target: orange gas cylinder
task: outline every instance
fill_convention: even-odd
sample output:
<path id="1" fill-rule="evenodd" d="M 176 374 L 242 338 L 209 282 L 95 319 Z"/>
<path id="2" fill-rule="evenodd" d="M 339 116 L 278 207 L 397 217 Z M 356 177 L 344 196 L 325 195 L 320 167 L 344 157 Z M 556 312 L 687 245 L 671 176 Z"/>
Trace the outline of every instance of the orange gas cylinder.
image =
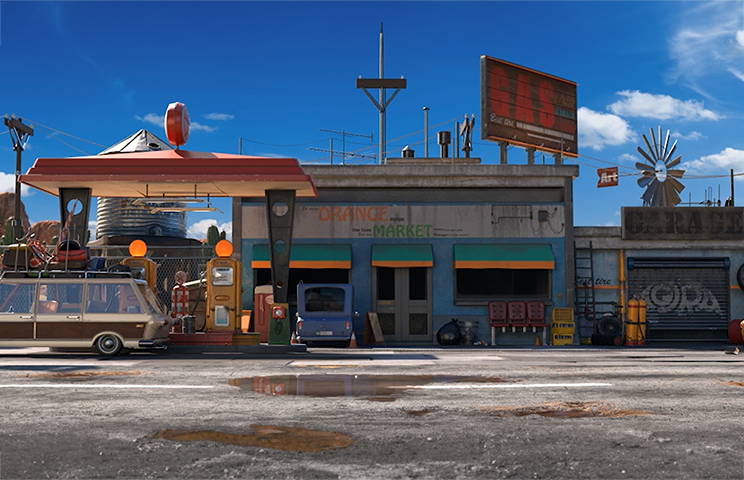
<path id="1" fill-rule="evenodd" d="M 628 301 L 627 309 L 626 330 L 626 345 L 638 345 L 638 339 L 640 338 L 639 325 L 639 301 L 635 296 Z"/>
<path id="2" fill-rule="evenodd" d="M 646 333 L 646 308 L 647 304 L 643 298 L 639 298 L 639 308 L 638 306 L 639 314 L 638 320 L 639 324 L 639 330 L 638 345 L 645 345 Z"/>
<path id="3" fill-rule="evenodd" d="M 744 344 L 744 320 L 735 319 L 730 321 L 728 328 L 728 333 L 729 341 L 734 344 Z"/>

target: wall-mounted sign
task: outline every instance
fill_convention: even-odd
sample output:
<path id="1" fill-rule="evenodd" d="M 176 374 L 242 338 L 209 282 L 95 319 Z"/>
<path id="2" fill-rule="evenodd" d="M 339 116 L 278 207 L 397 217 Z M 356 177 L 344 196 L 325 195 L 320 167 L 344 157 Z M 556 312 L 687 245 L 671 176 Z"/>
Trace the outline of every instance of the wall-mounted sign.
<path id="1" fill-rule="evenodd" d="M 618 167 L 610 167 L 612 168 L 597 169 L 597 173 L 599 177 L 597 185 L 598 188 L 605 187 L 614 186 L 618 185 Z"/>
<path id="2" fill-rule="evenodd" d="M 742 240 L 744 236 L 744 208 L 740 207 L 622 207 L 622 238 L 626 240 Z"/>
<path id="3" fill-rule="evenodd" d="M 482 139 L 501 141 L 574 157 L 578 156 L 577 137 L 577 106 L 576 83 L 487 56 L 481 56 L 481 97 Z"/>

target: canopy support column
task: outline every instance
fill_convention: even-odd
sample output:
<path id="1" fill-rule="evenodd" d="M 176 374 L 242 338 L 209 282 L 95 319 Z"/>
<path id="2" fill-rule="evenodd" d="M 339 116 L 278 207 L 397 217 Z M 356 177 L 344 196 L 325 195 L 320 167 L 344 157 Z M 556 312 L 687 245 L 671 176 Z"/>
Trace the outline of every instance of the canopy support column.
<path id="1" fill-rule="evenodd" d="M 274 303 L 287 303 L 290 254 L 296 190 L 267 190 L 265 194 L 266 198 L 270 258 Z"/>

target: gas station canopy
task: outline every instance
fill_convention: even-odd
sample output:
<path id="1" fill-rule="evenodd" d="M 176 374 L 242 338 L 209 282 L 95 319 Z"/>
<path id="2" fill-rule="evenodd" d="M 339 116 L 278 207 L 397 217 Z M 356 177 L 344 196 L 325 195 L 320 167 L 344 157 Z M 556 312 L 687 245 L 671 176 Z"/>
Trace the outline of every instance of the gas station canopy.
<path id="1" fill-rule="evenodd" d="M 19 182 L 56 196 L 60 189 L 90 188 L 92 197 L 186 197 L 190 196 L 233 197 L 263 197 L 267 190 L 295 190 L 298 197 L 317 197 L 317 192 L 311 177 L 305 173 L 295 158 L 272 158 L 179 150 L 163 150 L 107 155 L 60 158 L 38 158 L 25 175 L 20 176 Z"/>

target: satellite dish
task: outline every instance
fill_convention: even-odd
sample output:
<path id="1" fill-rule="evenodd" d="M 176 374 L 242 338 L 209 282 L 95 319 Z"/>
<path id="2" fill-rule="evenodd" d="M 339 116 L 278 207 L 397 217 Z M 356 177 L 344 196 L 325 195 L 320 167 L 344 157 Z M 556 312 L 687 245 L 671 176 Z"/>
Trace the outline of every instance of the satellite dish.
<path id="1" fill-rule="evenodd" d="M 644 151 L 640 145 L 636 150 L 644 157 L 648 164 L 638 162 L 635 167 L 640 170 L 642 175 L 637 182 L 640 187 L 647 189 L 642 196 L 644 206 L 675 206 L 681 202 L 679 195 L 685 188 L 679 180 L 684 174 L 684 170 L 672 169 L 681 162 L 681 155 L 671 160 L 676 148 L 677 140 L 669 147 L 670 133 L 668 129 L 662 145 L 661 137 L 662 131 L 659 125 L 658 130 L 658 143 L 653 129 L 649 129 L 652 142 L 644 135 L 642 136 L 648 151 Z"/>

